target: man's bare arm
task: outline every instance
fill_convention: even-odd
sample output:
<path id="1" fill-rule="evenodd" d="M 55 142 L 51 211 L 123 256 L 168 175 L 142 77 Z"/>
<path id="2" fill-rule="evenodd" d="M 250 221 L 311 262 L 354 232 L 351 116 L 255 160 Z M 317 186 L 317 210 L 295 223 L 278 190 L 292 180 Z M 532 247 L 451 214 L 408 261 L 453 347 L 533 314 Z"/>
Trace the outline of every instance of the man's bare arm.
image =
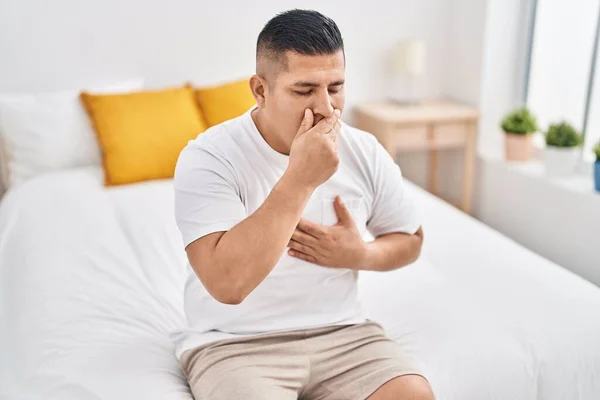
<path id="1" fill-rule="evenodd" d="M 338 223 L 333 226 L 325 226 L 302 220 L 293 234 L 289 244 L 291 256 L 320 265 L 335 268 L 344 268 L 360 270 L 386 271 L 396 269 L 414 262 L 419 257 L 423 241 L 423 231 L 420 227 L 415 234 L 397 233 L 392 233 L 379 236 L 373 241 L 368 243 L 364 241 L 351 215 L 338 196 L 334 201 L 334 208 L 338 217 Z"/>
<path id="2" fill-rule="evenodd" d="M 378 271 L 387 271 L 399 268 L 412 263 L 418 259 L 421 251 L 423 240 L 423 231 L 420 227 L 415 234 L 395 233 L 380 236 L 373 241 L 365 244 L 365 255 L 359 269 Z"/>
<path id="3" fill-rule="evenodd" d="M 227 232 L 217 232 L 206 236 L 191 243 L 186 249 L 189 261 L 196 274 L 211 295 L 219 302 L 230 304 L 238 304 L 265 278 L 275 265 L 283 252 L 292 233 L 312 192 L 311 190 L 298 188 L 289 177 L 284 176 L 274 188 L 260 208 L 254 213 Z"/>

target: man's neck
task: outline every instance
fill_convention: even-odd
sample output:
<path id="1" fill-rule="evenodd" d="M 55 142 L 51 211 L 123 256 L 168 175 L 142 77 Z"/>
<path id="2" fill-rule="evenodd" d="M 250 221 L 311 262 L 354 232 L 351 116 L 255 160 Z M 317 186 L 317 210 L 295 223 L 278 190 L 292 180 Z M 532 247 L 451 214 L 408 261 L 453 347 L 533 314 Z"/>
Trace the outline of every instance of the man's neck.
<path id="1" fill-rule="evenodd" d="M 251 112 L 251 116 L 259 132 L 265 141 L 271 148 L 279 153 L 286 155 L 289 155 L 290 149 L 290 145 L 285 143 L 278 134 L 276 130 L 269 122 L 267 118 L 262 114 L 261 115 L 260 109 L 256 109 Z"/>

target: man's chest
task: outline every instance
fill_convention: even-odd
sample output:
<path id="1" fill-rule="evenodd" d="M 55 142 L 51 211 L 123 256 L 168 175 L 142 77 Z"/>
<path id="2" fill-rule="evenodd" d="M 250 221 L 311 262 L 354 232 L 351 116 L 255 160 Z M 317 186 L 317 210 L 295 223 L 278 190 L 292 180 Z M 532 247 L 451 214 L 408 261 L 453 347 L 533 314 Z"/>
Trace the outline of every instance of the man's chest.
<path id="1" fill-rule="evenodd" d="M 360 174 L 340 164 L 338 171 L 326 182 L 318 187 L 312 194 L 302 214 L 302 218 L 318 224 L 330 226 L 337 223 L 337 216 L 333 204 L 335 197 L 340 196 L 362 233 L 366 232 L 366 224 L 372 212 L 373 196 L 372 187 L 366 178 Z M 275 171 L 256 168 L 253 173 L 245 175 L 240 183 L 240 194 L 248 215 L 252 214 L 261 206 L 281 177 L 284 171 Z"/>

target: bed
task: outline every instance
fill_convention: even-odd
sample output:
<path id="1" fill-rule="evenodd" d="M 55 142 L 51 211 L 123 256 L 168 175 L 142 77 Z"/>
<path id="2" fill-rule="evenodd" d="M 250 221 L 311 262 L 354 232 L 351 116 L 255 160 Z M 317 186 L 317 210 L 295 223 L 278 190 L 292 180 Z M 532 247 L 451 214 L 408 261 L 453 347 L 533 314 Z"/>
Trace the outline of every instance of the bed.
<path id="1" fill-rule="evenodd" d="M 186 260 L 173 216 L 172 181 L 162 180 L 105 189 L 102 184 L 102 173 L 99 167 L 73 169 L 41 175 L 8 191 L 0 205 L 0 399 L 118 400 L 123 399 L 192 399 L 174 355 L 168 333 L 184 324 L 183 285 L 187 273 Z M 382 323 L 390 336 L 399 341 L 427 374 L 438 399 L 564 399 L 600 400 L 600 289 L 526 249 L 406 181 L 423 215 L 426 240 L 421 258 L 410 266 L 388 273 L 361 273 L 359 280 L 361 295 L 372 318 Z"/>

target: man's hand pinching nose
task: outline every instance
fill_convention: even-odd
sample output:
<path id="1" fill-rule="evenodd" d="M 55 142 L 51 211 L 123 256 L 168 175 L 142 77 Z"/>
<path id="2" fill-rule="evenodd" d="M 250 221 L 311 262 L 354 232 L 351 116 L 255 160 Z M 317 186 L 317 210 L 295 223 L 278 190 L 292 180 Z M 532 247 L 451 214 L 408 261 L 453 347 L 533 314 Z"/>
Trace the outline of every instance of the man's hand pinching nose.
<path id="1" fill-rule="evenodd" d="M 299 187 L 313 190 L 326 181 L 336 172 L 339 164 L 336 141 L 341 127 L 340 118 L 340 110 L 335 110 L 332 116 L 323 119 L 313 126 L 314 116 L 311 110 L 307 108 L 299 129 L 291 145 L 288 168 L 286 173 L 291 175 Z"/>

